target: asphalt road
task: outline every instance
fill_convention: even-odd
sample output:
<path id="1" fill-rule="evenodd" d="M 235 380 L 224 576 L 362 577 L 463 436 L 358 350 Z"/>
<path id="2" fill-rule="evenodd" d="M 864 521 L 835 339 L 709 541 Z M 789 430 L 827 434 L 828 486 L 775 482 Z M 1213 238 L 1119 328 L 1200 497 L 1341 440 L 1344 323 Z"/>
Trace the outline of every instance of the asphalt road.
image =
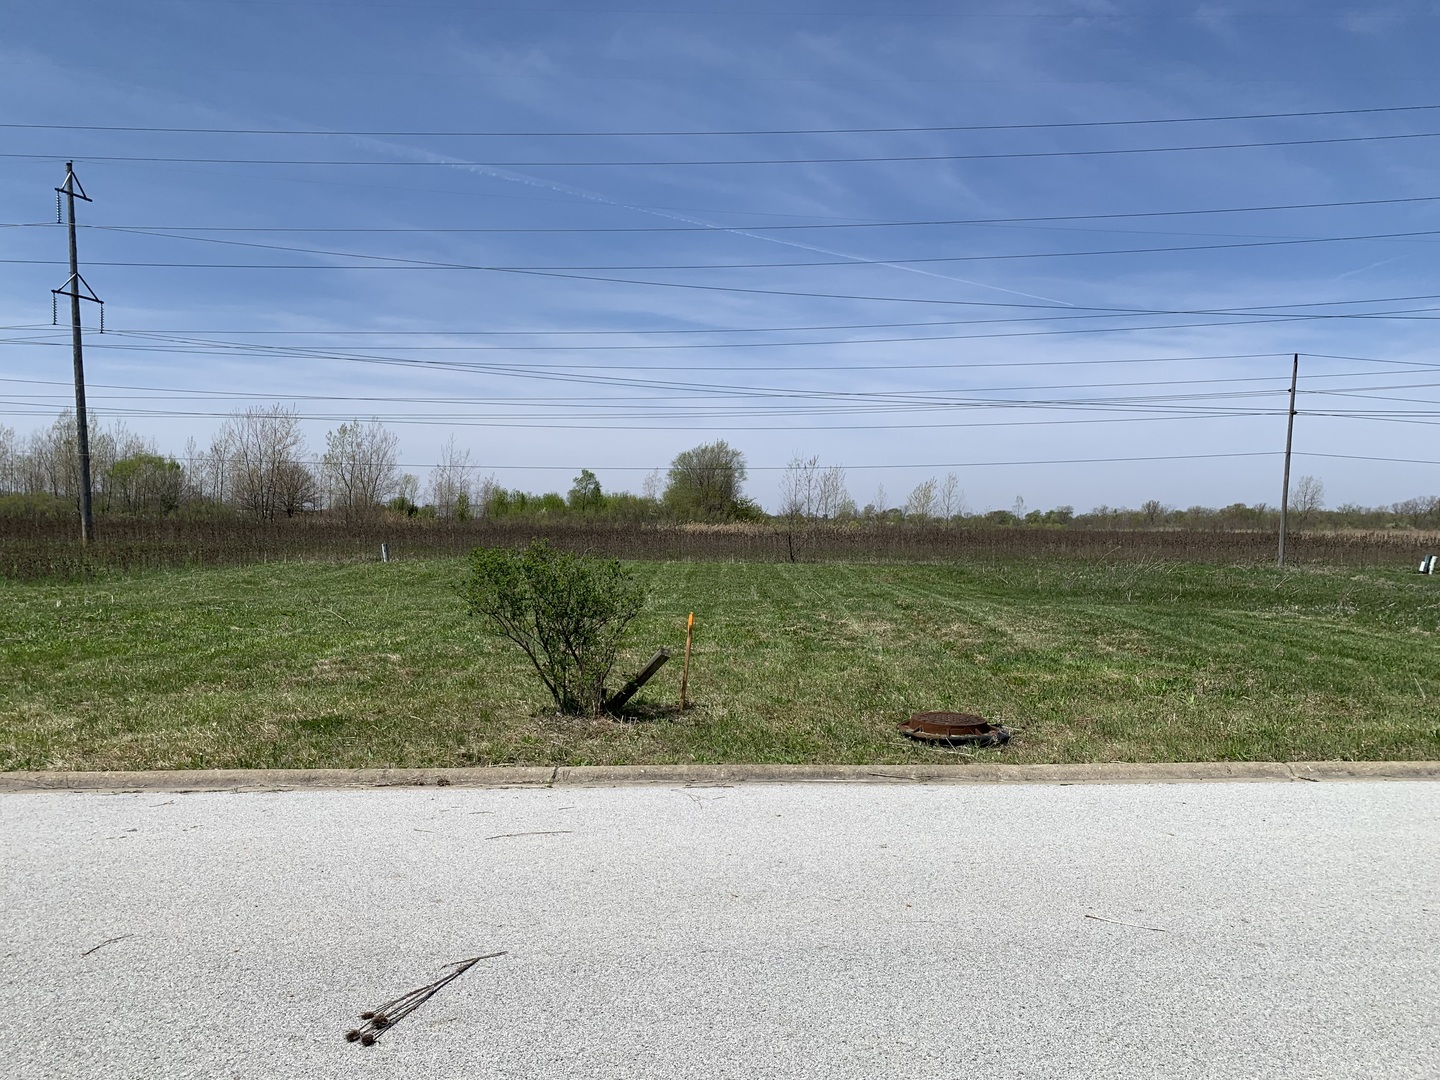
<path id="1" fill-rule="evenodd" d="M 604 1078 L 933 1077 L 1440 1077 L 1440 783 L 1288 783 L 1084 786 L 744 785 L 730 788 L 466 789 L 248 793 L 10 794 L 0 798 L 0 1073 L 9 1078 L 568 1077 Z M 343 1040 L 359 1012 L 442 976 L 446 963 L 498 949 L 367 1048 Z"/>

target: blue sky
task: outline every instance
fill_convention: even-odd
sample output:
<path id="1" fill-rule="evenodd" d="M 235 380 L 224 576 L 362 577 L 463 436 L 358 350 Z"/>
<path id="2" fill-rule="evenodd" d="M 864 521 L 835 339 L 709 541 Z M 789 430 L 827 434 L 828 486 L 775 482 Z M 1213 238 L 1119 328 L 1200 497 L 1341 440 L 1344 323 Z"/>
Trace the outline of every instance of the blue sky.
<path id="1" fill-rule="evenodd" d="M 781 469 L 796 453 L 846 468 L 853 498 L 899 505 L 918 481 L 956 471 L 972 511 L 1005 506 L 1278 503 L 1291 353 L 1302 353 L 1294 473 L 1323 479 L 1329 505 L 1387 503 L 1440 489 L 1440 361 L 1432 325 L 1439 311 L 1440 5 L 1048 3 L 613 0 L 541 4 L 82 0 L 59 9 L 28 4 L 8 14 L 0 56 L 0 422 L 26 433 L 72 402 L 68 328 L 50 326 L 50 293 L 68 273 L 53 194 L 69 158 L 94 204 L 80 204 L 82 273 L 106 303 L 104 337 L 86 310 L 90 408 L 180 455 L 189 436 L 204 444 L 229 412 L 255 403 L 295 405 L 316 453 L 338 422 L 377 417 L 399 432 L 404 466 L 424 478 L 450 434 L 505 486 L 564 491 L 580 468 L 594 469 L 606 490 L 634 489 L 682 449 L 722 437 L 748 456 L 751 494 L 773 507 Z"/>

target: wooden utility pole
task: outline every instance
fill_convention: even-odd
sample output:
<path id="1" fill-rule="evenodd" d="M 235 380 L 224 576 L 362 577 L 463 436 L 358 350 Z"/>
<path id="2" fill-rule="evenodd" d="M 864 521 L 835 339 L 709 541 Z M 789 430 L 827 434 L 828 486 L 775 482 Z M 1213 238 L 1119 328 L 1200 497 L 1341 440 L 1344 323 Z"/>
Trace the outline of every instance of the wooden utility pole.
<path id="1" fill-rule="evenodd" d="M 92 508 L 92 486 L 83 362 L 80 299 L 100 304 L 101 316 L 100 326 L 103 333 L 103 304 L 79 273 L 76 234 L 75 198 L 91 201 L 74 175 L 73 162 L 67 162 L 67 172 L 63 185 L 55 189 L 59 196 L 63 196 L 68 208 L 69 277 L 62 288 L 53 290 L 51 295 L 64 295 L 70 298 L 77 435 L 77 447 L 79 459 L 81 537 L 82 543 L 88 544 L 95 538 Z M 57 223 L 59 218 L 60 200 L 57 196 Z"/>
<path id="2" fill-rule="evenodd" d="M 1289 393 L 1289 403 L 1280 515 L 1277 565 L 1283 569 L 1285 562 L 1285 547 L 1286 543 L 1289 483 L 1290 477 L 1294 419 L 1296 415 L 1295 405 L 1298 379 L 1298 353 L 1293 355 L 1292 378 Z"/>

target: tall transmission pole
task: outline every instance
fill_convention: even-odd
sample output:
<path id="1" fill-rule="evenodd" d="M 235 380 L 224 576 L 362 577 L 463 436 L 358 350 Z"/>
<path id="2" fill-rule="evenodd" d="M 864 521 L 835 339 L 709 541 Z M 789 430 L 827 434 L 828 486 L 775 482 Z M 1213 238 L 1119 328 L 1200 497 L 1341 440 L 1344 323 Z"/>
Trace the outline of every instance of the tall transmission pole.
<path id="1" fill-rule="evenodd" d="M 1280 514 L 1277 566 L 1281 568 L 1285 565 L 1288 501 L 1294 421 L 1296 414 L 1295 404 L 1298 379 L 1298 353 L 1293 356 L 1292 378 L 1290 386 L 1286 445 L 1284 463 Z"/>
<path id="2" fill-rule="evenodd" d="M 75 198 L 91 202 L 73 172 L 73 162 L 66 162 L 67 173 L 63 185 L 57 188 L 57 223 L 60 218 L 62 196 L 68 208 L 69 277 L 61 288 L 52 290 L 52 296 L 64 295 L 70 298 L 78 454 L 79 458 L 81 539 L 86 545 L 94 539 L 91 468 L 84 378 L 80 300 L 84 299 L 100 305 L 100 330 L 103 334 L 103 303 L 79 273 L 76 233 Z M 52 322 L 56 316 L 52 310 Z"/>

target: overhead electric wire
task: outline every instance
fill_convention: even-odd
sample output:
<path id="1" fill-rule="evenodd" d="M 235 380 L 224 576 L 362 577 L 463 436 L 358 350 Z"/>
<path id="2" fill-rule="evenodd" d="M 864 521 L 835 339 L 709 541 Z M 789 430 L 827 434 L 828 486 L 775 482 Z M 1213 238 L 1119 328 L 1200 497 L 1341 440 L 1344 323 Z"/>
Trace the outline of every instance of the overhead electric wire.
<path id="1" fill-rule="evenodd" d="M 634 168 L 807 165 L 828 164 L 901 163 L 1071 158 L 1137 155 L 1386 142 L 1438 138 L 1440 132 L 1417 132 L 1392 134 L 1205 144 L 1179 146 L 1007 152 L 997 153 L 884 155 L 823 157 L 642 160 L 448 160 L 444 161 L 331 159 L 191 157 L 148 155 L 86 155 L 82 160 L 87 163 L 212 164 L 235 165 L 411 168 Z M 53 160 L 66 155 L 3 152 L 0 159 Z"/>
<path id="2" fill-rule="evenodd" d="M 709 285 L 687 282 L 669 282 L 622 278 L 531 268 L 444 262 L 334 251 L 330 249 L 316 249 L 194 237 L 175 237 L 194 241 L 260 249 L 289 251 L 301 254 L 320 254 L 402 265 L 379 267 L 355 266 L 323 267 L 312 264 L 201 264 L 102 262 L 91 261 L 90 265 L 135 266 L 161 266 L 169 268 L 194 268 L 205 267 L 229 269 L 315 269 L 338 270 L 381 269 L 431 269 L 466 270 L 638 285 L 654 287 L 730 292 L 742 294 L 774 295 L 900 303 L 921 303 L 951 306 L 996 306 L 1052 309 L 1059 307 L 1074 310 L 1074 306 L 1057 304 L 1031 305 L 924 298 L 908 297 L 886 297 L 812 292 L 797 290 L 779 290 Z M 0 260 L 0 261 L 49 264 L 50 260 Z M 1060 333 L 1079 332 L 1116 332 L 1114 328 L 1084 331 L 1060 331 Z M 1379 312 L 1369 316 L 1378 318 L 1393 317 L 1390 313 Z M 838 265 L 867 262 L 857 258 Z M 1157 312 L 1153 314 L 1190 314 L 1190 312 Z M 1293 317 L 1279 317 L 1274 321 L 1294 321 Z M 1371 239 L 1371 237 L 1331 238 L 1332 239 Z M 894 259 L 880 265 L 896 265 Z M 1177 328 L 1173 327 L 1148 327 L 1144 329 Z M 968 339 L 987 335 L 968 335 Z M 988 335 L 993 336 L 1023 336 L 1019 335 Z M 1263 317 L 1251 321 L 1266 321 Z M 1348 314 L 1339 317 L 1356 317 Z M 764 264 L 774 266 L 784 264 Z"/>
<path id="3" fill-rule="evenodd" d="M 1093 366 L 1259 359 L 1288 357 L 1290 353 L 1254 353 L 1074 360 L 1017 360 L 927 364 L 839 364 L 805 365 L 801 364 L 729 365 L 687 364 L 687 370 L 733 372 L 755 371 L 776 372 L 824 371 L 830 373 L 903 370 L 963 370 L 967 369 Z M 248 343 L 241 341 L 211 341 L 201 338 L 181 338 L 178 331 L 143 331 L 107 330 L 106 337 L 133 337 L 141 340 L 184 341 L 207 344 L 219 350 L 243 350 Z M 121 346 L 108 343 L 91 347 L 152 352 L 185 352 L 205 354 L 210 348 L 173 349 L 150 346 Z M 0 344 L 33 344 L 54 347 L 70 347 L 68 334 L 62 342 L 57 331 L 55 340 L 27 339 L 0 339 Z M 606 367 L 611 370 L 673 370 L 673 364 L 653 365 L 628 364 L 615 360 L 607 360 Z M 550 367 L 571 368 L 586 366 L 574 361 L 525 361 L 522 367 L 537 368 Z M 272 345 L 258 342 L 253 344 L 257 350 L 303 347 Z M 229 355 L 270 355 L 264 351 L 230 351 Z M 533 351 L 523 346 L 482 351 Z M 949 340 L 942 338 L 896 339 L 920 342 Z M 589 346 L 571 346 L 574 351 L 592 351 Z M 486 366 L 502 366 L 502 361 L 487 361 Z M 877 339 L 865 339 L 855 343 L 864 345 Z M 420 351 L 425 347 L 405 346 L 410 350 Z M 754 346 L 742 344 L 741 351 Z M 636 350 L 645 351 L 647 347 L 637 346 Z M 798 344 L 828 344 L 811 342 Z"/>
<path id="4" fill-rule="evenodd" d="M 664 380 L 623 378 L 586 372 L 540 372 L 493 368 L 471 365 L 460 370 L 539 381 L 665 391 L 728 397 L 779 398 L 864 403 L 873 408 L 886 405 L 988 408 L 993 407 L 1025 407 L 1042 408 L 1065 407 L 1151 407 L 1150 403 L 1249 397 L 1279 392 L 1279 387 L 1273 391 L 1240 391 L 1225 394 L 1143 395 L 1119 398 L 1061 400 L 947 400 L 959 396 L 991 391 L 933 389 L 921 391 L 839 391 L 722 383 L 679 382 Z M 448 370 L 456 370 L 455 365 L 443 362 L 417 361 L 399 357 L 355 357 L 335 352 L 276 348 L 268 354 L 287 357 Z M 222 348 L 210 351 L 223 354 L 234 350 Z M 917 403 L 917 394 L 926 396 Z M 1048 389 L 1042 386 L 1023 389 Z"/>
<path id="5" fill-rule="evenodd" d="M 1152 324 L 1132 326 L 1003 332 L 946 336 L 942 338 L 914 339 L 918 341 L 931 340 L 966 341 L 993 340 L 1054 336 L 1131 333 L 1156 330 L 1266 325 L 1307 321 L 1325 316 L 1285 316 L 1232 319 L 1221 321 Z M 747 292 L 764 290 L 733 290 Z"/>
<path id="6" fill-rule="evenodd" d="M 540 267 L 470 264 L 292 246 L 154 233 L 148 235 L 230 246 L 359 259 L 404 264 L 398 268 L 443 268 L 505 273 L 549 273 L 578 270 L 695 269 L 736 269 L 890 265 L 994 259 L 1038 258 L 1096 254 L 1126 254 L 1155 251 L 1187 250 L 1331 242 L 1431 235 L 1440 235 L 1440 229 L 1420 232 L 1275 241 L 1251 244 L 1224 245 L 1028 255 L 964 256 L 910 259 L 870 259 L 857 256 L 831 262 L 688 265 Z M 1051 303 L 1037 304 L 991 301 L 953 301 L 961 305 L 1036 310 L 1097 311 L 1124 315 L 1235 314 L 1262 313 L 1266 305 L 1232 308 L 1173 310 L 1083 306 Z M 367 267 L 323 267 L 310 264 L 109 263 L 92 261 L 90 265 L 233 268 L 248 269 L 363 269 Z M 1282 309 L 1307 308 L 1325 306 L 1348 306 L 1361 303 L 1389 303 L 1438 298 L 1433 294 L 1414 297 L 1272 305 Z M 1370 313 L 1378 317 L 1439 309 L 1423 308 L 1393 313 Z M 49 260 L 0 260 L 4 262 L 31 261 L 49 264 Z"/>
<path id="7" fill-rule="evenodd" d="M 979 218 L 843 222 L 823 224 L 755 225 L 746 224 L 625 227 L 379 227 L 161 226 L 80 224 L 80 228 L 121 232 L 223 232 L 343 234 L 352 233 L 400 234 L 413 233 L 444 234 L 585 234 L 714 233 L 840 230 L 917 227 L 1005 225 L 1223 215 L 1440 202 L 1440 196 L 1407 197 L 1181 210 Z M 16 223 L 15 227 L 58 227 L 56 222 Z"/>
<path id="8" fill-rule="evenodd" d="M 995 393 L 1025 391 L 1071 389 L 1100 389 L 1272 382 L 1283 390 L 1284 374 L 1278 370 L 1272 375 L 1053 384 L 1027 384 L 996 386 L 970 386 L 947 390 L 942 388 L 895 392 L 911 394 L 964 393 Z M 259 395 L 251 391 L 205 390 L 195 388 L 140 386 L 89 382 L 88 387 L 93 390 L 142 391 L 146 393 L 122 398 L 115 394 L 106 395 L 109 400 L 211 400 L 271 398 L 275 395 Z M 487 404 L 514 401 L 529 403 L 564 403 L 571 400 L 594 404 L 593 397 L 566 399 L 562 398 L 524 399 L 486 397 L 467 398 L 450 395 L 426 397 L 383 395 L 313 394 L 286 394 L 287 400 L 370 401 L 405 403 Z M 0 383 L 55 386 L 69 388 L 72 384 L 66 381 L 17 378 L 0 376 Z M 1327 373 L 1324 378 L 1373 378 L 1376 372 Z M 1387 386 L 1374 388 L 1378 390 L 1393 389 Z M 1310 392 L 1319 393 L 1324 391 L 1308 388 Z M 1415 384 L 1433 387 L 1440 384 Z"/>
<path id="9" fill-rule="evenodd" d="M 555 271 L 668 271 L 786 269 L 920 265 L 1180 253 L 1374 241 L 1406 240 L 1440 235 L 1440 229 L 1319 237 L 1307 237 L 1131 248 L 1096 249 L 1080 251 L 1001 253 L 912 257 L 848 257 L 841 259 L 779 262 L 719 263 L 601 264 L 519 265 L 454 263 L 285 245 L 273 245 L 176 234 L 127 230 L 134 235 L 338 257 L 398 264 L 386 266 L 301 263 L 217 263 L 87 259 L 89 266 L 140 268 L 166 268 L 318 270 L 460 270 L 505 273 Z M 48 265 L 56 260 L 0 258 L 4 264 Z"/>
<path id="10" fill-rule="evenodd" d="M 1340 454 L 1312 451 L 1295 451 L 1296 456 L 1313 457 L 1331 459 L 1421 465 L 1440 465 L 1440 460 L 1432 459 L 1404 458 L 1358 455 Z"/>
<path id="11" fill-rule="evenodd" d="M 1248 120 L 1308 118 L 1405 113 L 1440 110 L 1440 105 L 1413 105 L 1335 110 L 1317 110 L 1124 120 L 1006 124 L 883 127 L 653 131 L 647 130 L 583 131 L 473 131 L 375 130 L 191 127 L 0 123 L 0 129 L 147 133 L 367 137 L 469 137 L 473 138 L 548 137 L 578 138 L 599 137 L 683 137 L 918 133 L 1071 129 L 1224 122 Z"/>
<path id="12" fill-rule="evenodd" d="M 576 364 L 550 365 L 551 371 L 536 371 L 541 365 L 510 365 L 476 362 L 424 360 L 401 356 L 358 355 L 334 350 L 306 347 L 207 341 L 203 339 L 164 338 L 177 344 L 160 350 L 111 343 L 94 343 L 92 347 L 123 351 L 153 351 L 232 356 L 327 360 L 395 366 L 462 373 L 507 375 L 512 377 L 622 383 L 612 378 L 588 375 L 585 366 Z M 608 365 L 607 370 L 674 370 L 670 367 L 633 367 Z M 649 386 L 661 385 L 640 380 L 623 380 L 623 384 Z M 787 369 L 763 368 L 741 368 L 775 373 Z M 61 342 L 43 343 L 56 348 L 64 347 Z M 725 367 L 705 369 L 728 373 Z M 987 366 L 1012 366 L 999 364 Z"/>

